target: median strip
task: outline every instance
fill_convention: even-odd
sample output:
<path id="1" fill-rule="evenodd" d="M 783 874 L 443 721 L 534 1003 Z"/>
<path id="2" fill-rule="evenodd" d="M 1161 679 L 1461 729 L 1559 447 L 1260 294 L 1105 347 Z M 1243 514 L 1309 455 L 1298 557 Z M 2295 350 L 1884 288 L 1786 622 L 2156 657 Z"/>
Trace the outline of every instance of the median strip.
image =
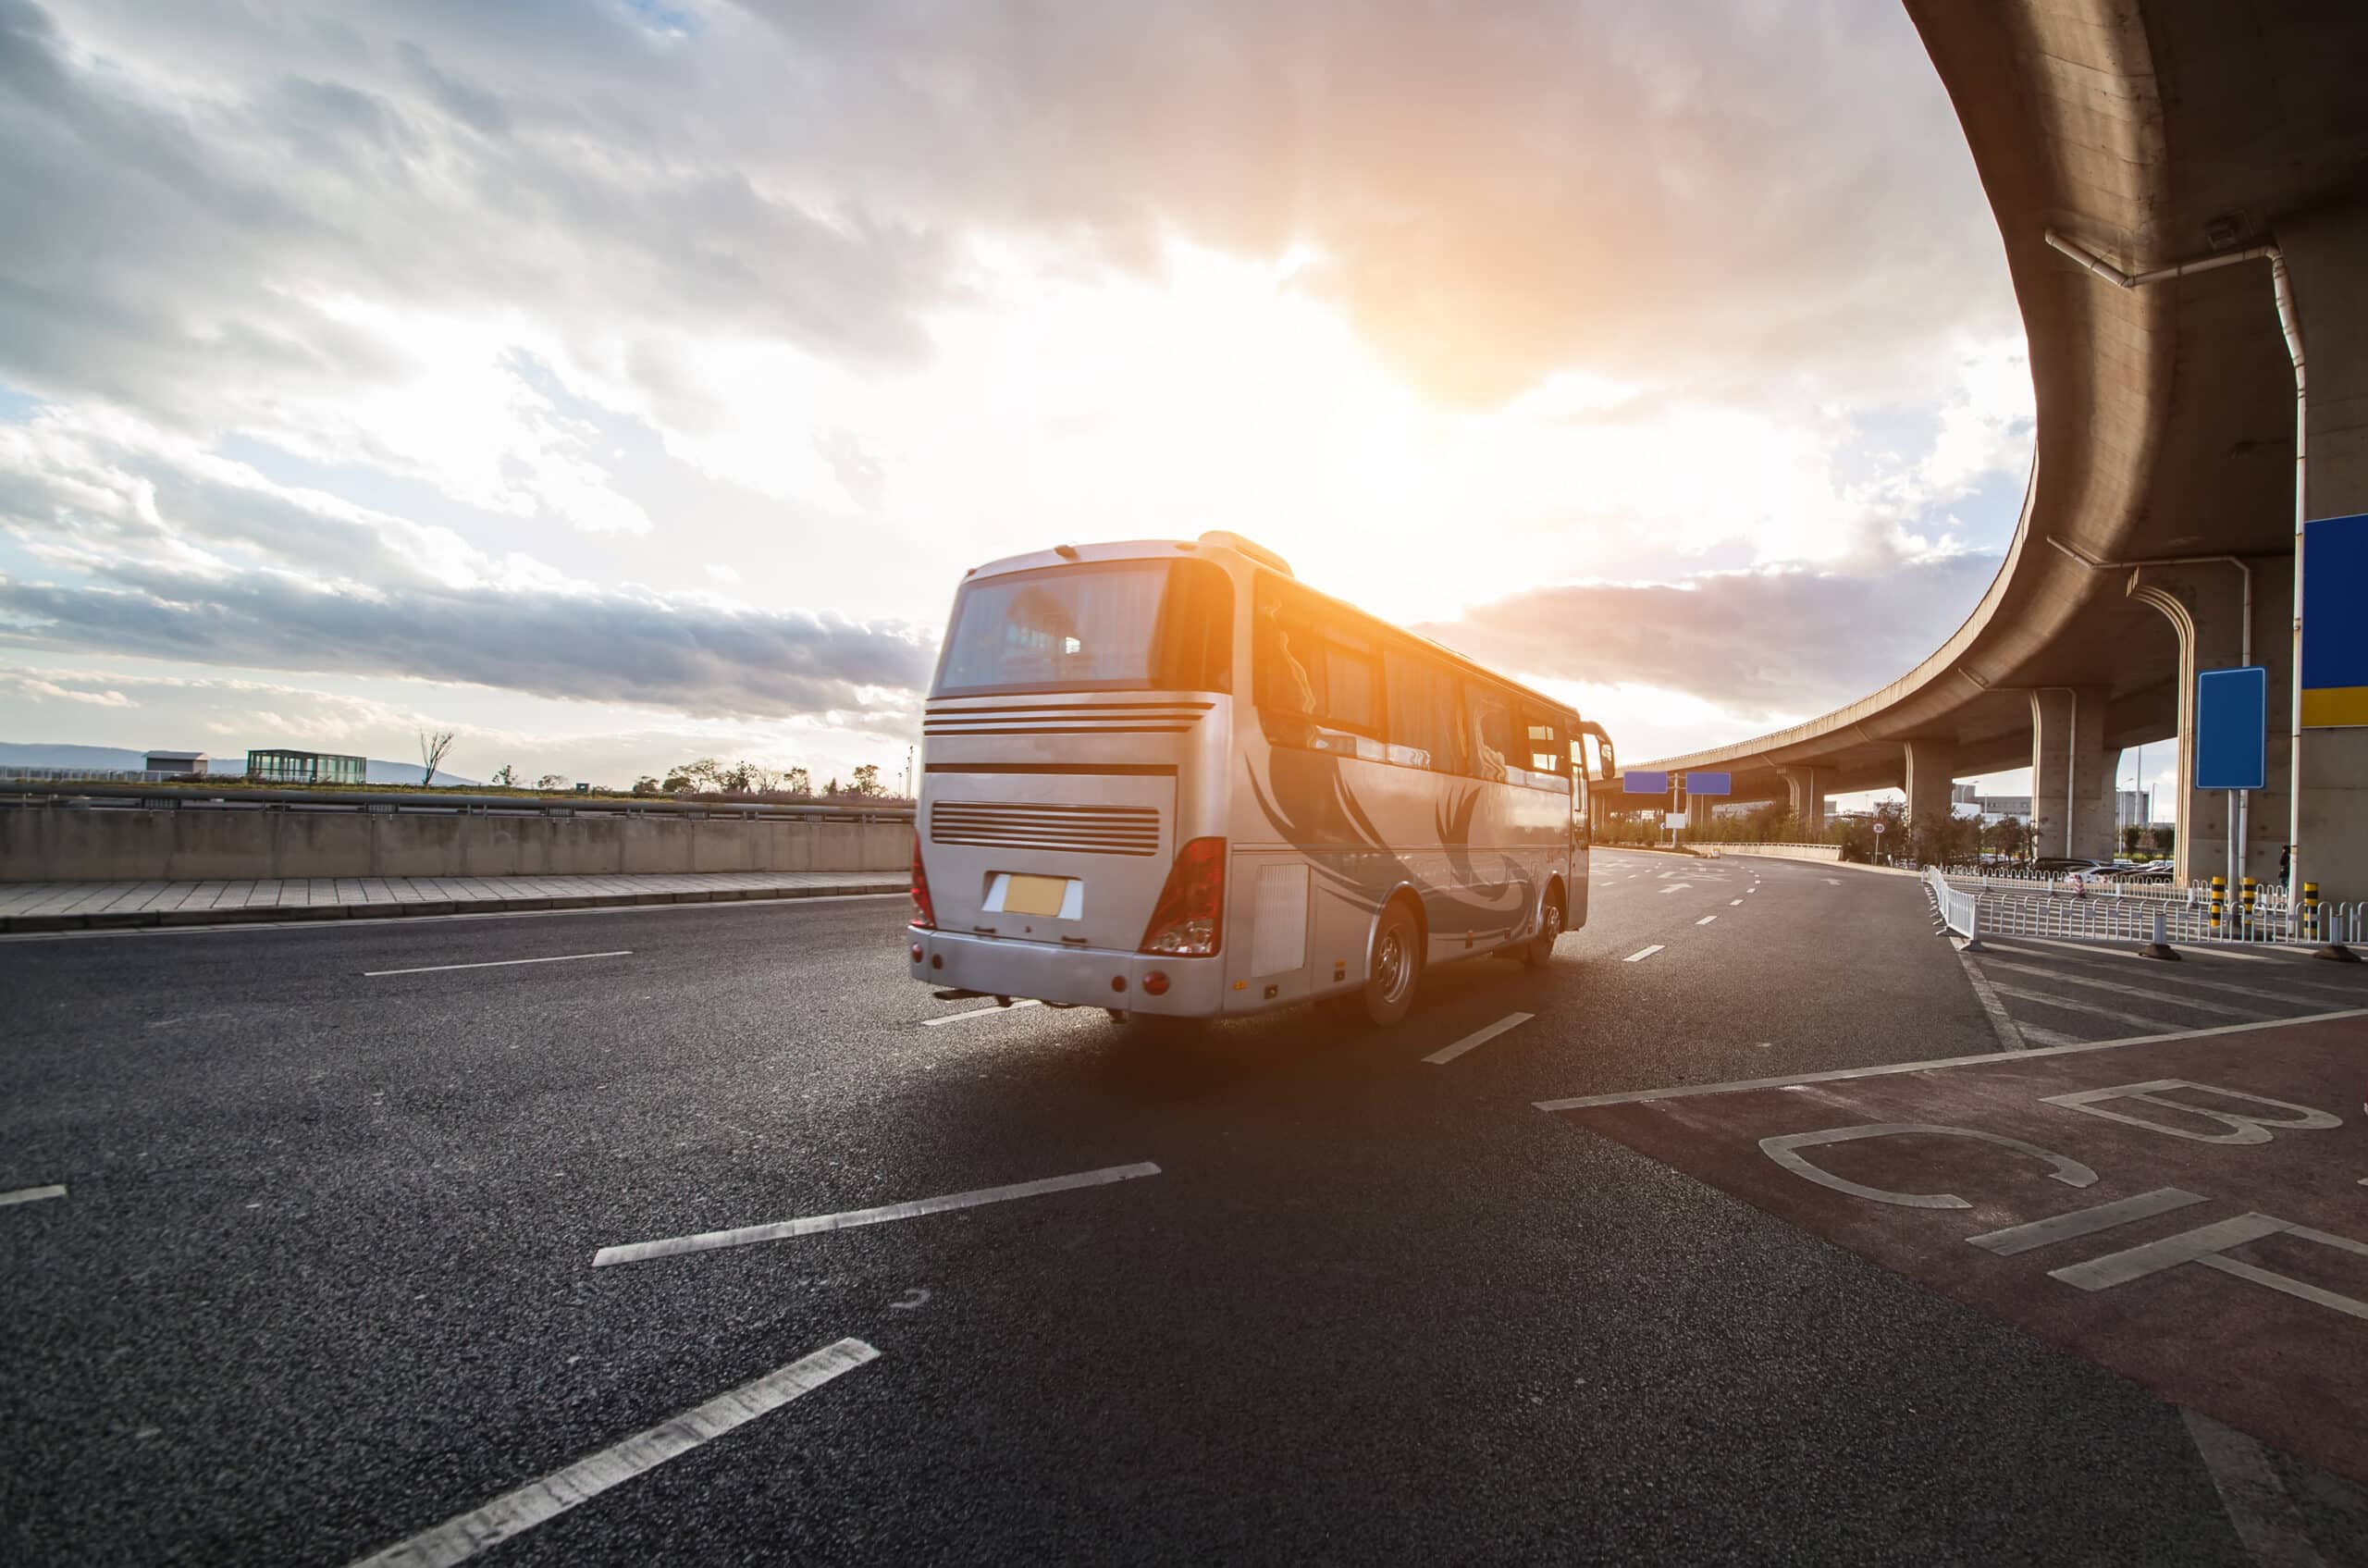
<path id="1" fill-rule="evenodd" d="M 1157 1165 L 1144 1162 L 1004 1186 L 837 1213 L 795 1218 L 784 1221 L 601 1249 L 594 1255 L 594 1268 L 793 1238 L 1159 1175 Z"/>
<path id="2" fill-rule="evenodd" d="M 880 1352 L 863 1340 L 846 1338 L 491 1501 L 356 1562 L 352 1568 L 449 1568 L 784 1405 L 878 1356 Z"/>

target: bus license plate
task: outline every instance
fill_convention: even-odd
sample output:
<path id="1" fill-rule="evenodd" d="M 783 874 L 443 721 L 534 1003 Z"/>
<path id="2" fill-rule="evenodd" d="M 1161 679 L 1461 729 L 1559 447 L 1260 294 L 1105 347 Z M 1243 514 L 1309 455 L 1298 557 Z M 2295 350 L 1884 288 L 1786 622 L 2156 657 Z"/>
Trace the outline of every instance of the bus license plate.
<path id="1" fill-rule="evenodd" d="M 1003 907 L 1007 913 L 1055 918 L 1061 913 L 1067 895 L 1069 879 L 1028 875 L 1013 874 L 1008 877 Z"/>

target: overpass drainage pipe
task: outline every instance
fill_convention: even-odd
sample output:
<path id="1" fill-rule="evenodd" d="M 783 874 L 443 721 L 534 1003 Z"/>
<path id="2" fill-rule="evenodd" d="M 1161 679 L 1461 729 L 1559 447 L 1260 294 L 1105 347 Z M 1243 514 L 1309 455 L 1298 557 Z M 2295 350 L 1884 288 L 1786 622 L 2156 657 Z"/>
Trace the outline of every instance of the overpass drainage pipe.
<path id="1" fill-rule="evenodd" d="M 2213 270 L 2253 259 L 2270 261 L 2275 302 L 2294 374 L 2296 445 L 2294 491 L 2293 648 L 2289 747 L 2289 885 L 2300 885 L 2303 862 L 2300 812 L 2302 777 L 2301 648 L 2304 579 L 2303 534 L 2307 514 L 2307 373 L 2303 339 L 2288 265 L 2281 249 L 2273 241 L 2135 274 L 2124 272 L 2051 228 L 2044 233 L 2046 243 L 2091 273 L 2125 290 Z"/>

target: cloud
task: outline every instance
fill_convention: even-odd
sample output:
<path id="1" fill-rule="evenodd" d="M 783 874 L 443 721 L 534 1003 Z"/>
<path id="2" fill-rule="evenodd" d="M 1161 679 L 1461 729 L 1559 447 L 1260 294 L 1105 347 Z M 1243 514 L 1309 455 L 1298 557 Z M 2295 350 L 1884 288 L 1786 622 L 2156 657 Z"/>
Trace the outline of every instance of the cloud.
<path id="1" fill-rule="evenodd" d="M 401 333 L 339 311 L 343 300 L 472 319 L 501 314 L 610 396 L 695 419 L 703 398 L 670 395 L 658 367 L 730 340 L 773 340 L 837 364 L 909 368 L 930 358 L 931 315 L 968 298 L 972 241 L 1003 235 L 1056 245 L 1062 268 L 1157 273 L 1166 236 L 1252 256 L 1307 250 L 1305 286 L 1343 306 L 1388 363 L 1442 398 L 1495 402 L 1568 365 L 1759 401 L 1900 389 L 1951 332 L 2013 330 L 1994 234 L 1946 99 L 1930 75 L 1897 68 L 1917 44 L 1894 7 L 1504 0 L 1481 18 L 1416 0 L 1150 0 L 1126 6 L 713 5 L 681 8 L 697 26 L 655 26 L 625 6 L 352 6 L 0 3 L 0 203 L 15 218 L 0 270 L 0 369 L 47 390 L 117 399 L 203 429 L 233 416 L 269 422 L 290 398 L 404 375 L 413 354 Z"/>
<path id="2" fill-rule="evenodd" d="M 1738 719 L 1763 725 L 1842 706 L 1898 677 L 1936 648 L 1972 609 L 2000 567 L 1997 556 L 1965 554 L 1902 562 L 1879 574 L 1858 574 L 1794 569 L 1706 574 L 1674 584 L 1582 584 L 1535 589 L 1474 609 L 1457 620 L 1414 628 L 1493 666 L 1539 678 L 1604 685 L 1634 685 L 1686 694 Z"/>
<path id="3" fill-rule="evenodd" d="M 124 564 L 101 570 L 95 586 L 66 586 L 0 577 L 0 645 L 90 650 L 258 668 L 407 675 L 568 698 L 629 701 L 704 713 L 766 717 L 857 709 L 926 684 L 932 650 L 922 634 L 905 624 L 852 622 L 828 613 L 753 611 L 621 592 L 580 594 L 419 586 L 382 593 L 334 590 L 274 572 L 207 576 Z"/>

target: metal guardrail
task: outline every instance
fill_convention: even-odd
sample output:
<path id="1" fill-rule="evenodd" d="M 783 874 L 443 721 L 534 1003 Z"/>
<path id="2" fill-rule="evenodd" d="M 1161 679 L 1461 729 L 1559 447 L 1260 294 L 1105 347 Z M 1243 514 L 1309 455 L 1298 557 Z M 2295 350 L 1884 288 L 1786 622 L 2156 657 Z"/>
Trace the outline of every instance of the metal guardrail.
<path id="1" fill-rule="evenodd" d="M 861 822 L 911 822 L 916 809 L 909 802 L 870 805 L 608 796 L 549 797 L 422 791 L 416 795 L 388 792 L 236 788 L 212 791 L 202 784 L 160 788 L 130 784 L 72 784 L 0 783 L 0 809 L 123 809 L 263 810 L 562 817 L 619 815 L 760 821 L 848 821 Z"/>
<path id="2" fill-rule="evenodd" d="M 1968 938 L 2019 935 L 2073 940 L 2227 945 L 2357 944 L 2368 939 L 2368 903 L 2322 903 L 2313 924 L 2307 910 L 2294 910 L 2286 898 L 2257 900 L 2250 912 L 2236 899 L 2225 900 L 2218 923 L 2214 923 L 2209 897 L 2189 897 L 2197 889 L 2150 890 L 2154 896 L 2117 895 L 2111 884 L 2062 880 L 2047 883 L 1949 876 L 1933 868 L 1925 874 L 1936 907 L 1948 929 Z"/>

